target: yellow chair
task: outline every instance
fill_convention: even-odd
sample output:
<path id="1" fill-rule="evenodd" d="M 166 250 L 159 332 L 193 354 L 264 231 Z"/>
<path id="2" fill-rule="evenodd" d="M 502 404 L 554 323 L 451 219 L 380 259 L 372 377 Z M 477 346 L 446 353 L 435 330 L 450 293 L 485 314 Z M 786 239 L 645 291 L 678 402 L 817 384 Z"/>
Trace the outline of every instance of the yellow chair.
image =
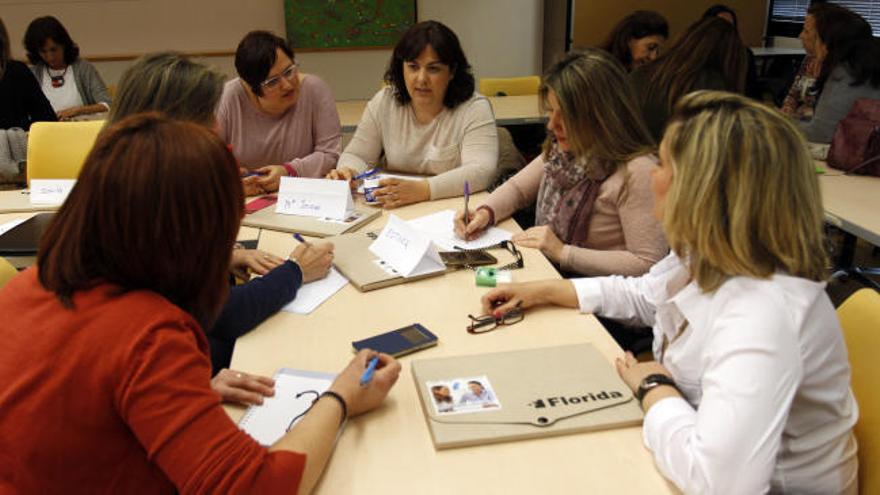
<path id="1" fill-rule="evenodd" d="M 537 94 L 541 81 L 539 76 L 526 76 L 524 77 L 502 78 L 486 78 L 480 79 L 480 93 L 486 96 L 509 96 L 532 95 Z"/>
<path id="2" fill-rule="evenodd" d="M 104 121 L 51 122 L 37 122 L 31 126 L 28 139 L 27 170 L 27 178 L 29 184 L 31 179 L 76 179 L 87 156 L 104 125 Z"/>
<path id="3" fill-rule="evenodd" d="M 880 493 L 880 413 L 880 394 L 876 385 L 880 370 L 880 362 L 875 355 L 880 347 L 880 293 L 870 288 L 865 288 L 854 293 L 838 308 L 837 312 L 844 334 L 852 370 L 852 388 L 859 405 L 860 416 L 854 432 L 858 442 L 859 474 L 859 492 L 866 494 Z"/>
<path id="4" fill-rule="evenodd" d="M 1 288 L 18 273 L 17 269 L 4 258 L 0 257 L 0 288 Z"/>

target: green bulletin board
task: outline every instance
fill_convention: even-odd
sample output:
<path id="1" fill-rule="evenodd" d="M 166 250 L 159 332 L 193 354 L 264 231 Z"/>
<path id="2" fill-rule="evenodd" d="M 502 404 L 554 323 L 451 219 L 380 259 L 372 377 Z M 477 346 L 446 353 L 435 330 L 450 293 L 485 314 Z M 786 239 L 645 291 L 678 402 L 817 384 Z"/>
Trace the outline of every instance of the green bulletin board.
<path id="1" fill-rule="evenodd" d="M 416 16 L 416 0 L 285 0 L 285 17 L 287 36 L 295 50 L 344 49 L 390 47 L 394 45 L 402 34 L 414 23 Z"/>

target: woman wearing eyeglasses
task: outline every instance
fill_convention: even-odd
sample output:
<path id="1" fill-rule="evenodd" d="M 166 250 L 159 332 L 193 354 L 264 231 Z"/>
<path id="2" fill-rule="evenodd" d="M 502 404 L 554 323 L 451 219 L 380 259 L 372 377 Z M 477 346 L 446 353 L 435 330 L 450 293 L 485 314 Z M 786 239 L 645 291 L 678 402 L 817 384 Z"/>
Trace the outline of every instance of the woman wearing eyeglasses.
<path id="1" fill-rule="evenodd" d="M 334 98 L 329 86 L 315 75 L 301 73 L 298 69 L 292 49 L 286 40 L 267 31 L 252 31 L 243 38 L 236 51 L 235 64 L 239 77 L 226 83 L 217 113 L 220 137 L 230 144 L 242 167 L 256 174 L 244 179 L 246 193 L 250 195 L 277 190 L 281 176 L 322 177 L 335 167 L 341 150 L 341 128 Z"/>
<path id="2" fill-rule="evenodd" d="M 655 361 L 640 363 L 630 354 L 616 360 L 619 374 L 635 393 L 645 411 L 644 442 L 653 453 L 658 469 L 685 493 L 857 493 L 856 444 L 852 433 L 859 411 L 850 388 L 850 368 L 841 329 L 823 281 L 828 275 L 822 228 L 823 218 L 818 181 L 805 142 L 794 123 L 773 109 L 732 93 L 701 91 L 685 96 L 676 107 L 660 147 L 660 165 L 652 176 L 656 217 L 662 221 L 673 252 L 642 277 L 626 278 L 619 276 L 516 284 L 492 290 L 483 297 L 484 310 L 503 312 L 517 305 L 527 308 L 542 304 L 562 305 L 615 319 L 653 325 Z"/>
<path id="3" fill-rule="evenodd" d="M 421 180 L 383 179 L 374 194 L 378 202 L 388 209 L 419 202 L 462 195 L 467 181 L 471 192 L 484 190 L 496 178 L 499 153 L 498 135 L 493 112 L 488 100 L 475 92 L 471 68 L 455 33 L 446 26 L 436 21 L 425 21 L 415 25 L 405 33 L 395 47 L 385 75 L 387 86 L 379 91 L 367 105 L 355 134 L 340 158 L 337 169 L 331 172 L 330 178 L 348 180 L 383 160 L 385 171 L 429 176 Z"/>

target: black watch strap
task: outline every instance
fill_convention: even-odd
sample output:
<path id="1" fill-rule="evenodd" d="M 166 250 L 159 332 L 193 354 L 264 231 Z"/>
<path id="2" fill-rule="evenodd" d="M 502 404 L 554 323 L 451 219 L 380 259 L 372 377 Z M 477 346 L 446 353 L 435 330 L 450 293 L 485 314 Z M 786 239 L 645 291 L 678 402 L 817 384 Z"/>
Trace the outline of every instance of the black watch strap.
<path id="1" fill-rule="evenodd" d="M 642 380 L 637 390 L 635 395 L 639 402 L 641 403 L 645 395 L 651 390 L 662 385 L 667 385 L 676 389 L 680 394 L 680 390 L 673 379 L 667 375 L 657 373 L 659 374 L 653 374 L 646 377 Z"/>

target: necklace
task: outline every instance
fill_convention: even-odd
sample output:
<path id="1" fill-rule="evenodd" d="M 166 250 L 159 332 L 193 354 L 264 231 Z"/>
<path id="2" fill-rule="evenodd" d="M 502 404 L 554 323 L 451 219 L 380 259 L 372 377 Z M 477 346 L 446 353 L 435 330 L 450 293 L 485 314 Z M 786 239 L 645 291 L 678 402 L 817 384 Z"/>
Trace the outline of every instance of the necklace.
<path id="1" fill-rule="evenodd" d="M 63 86 L 65 82 L 64 77 L 69 67 L 68 65 L 59 75 L 52 75 L 52 69 L 47 69 L 50 76 L 50 80 L 52 88 L 58 88 Z"/>

